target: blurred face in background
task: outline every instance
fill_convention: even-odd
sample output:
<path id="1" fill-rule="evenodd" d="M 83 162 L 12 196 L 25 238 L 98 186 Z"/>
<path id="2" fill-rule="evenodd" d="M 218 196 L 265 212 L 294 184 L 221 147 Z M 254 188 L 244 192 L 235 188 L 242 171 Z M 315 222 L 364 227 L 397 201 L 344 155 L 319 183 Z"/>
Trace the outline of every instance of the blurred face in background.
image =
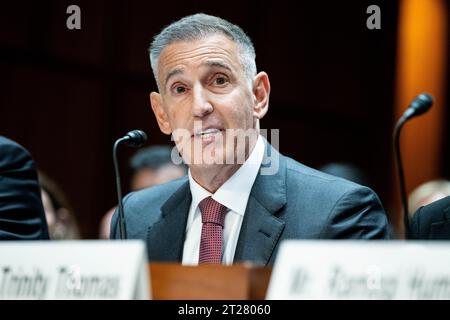
<path id="1" fill-rule="evenodd" d="M 139 170 L 133 175 L 131 183 L 131 190 L 134 191 L 160 184 L 182 177 L 186 173 L 182 167 L 173 165 L 172 164 L 168 164 L 156 169 L 145 168 Z"/>
<path id="2" fill-rule="evenodd" d="M 70 221 L 70 214 L 67 209 L 63 208 L 56 209 L 53 204 L 49 195 L 45 190 L 41 189 L 41 196 L 45 213 L 49 231 L 50 238 L 56 240 L 61 240 L 66 238 L 68 234 L 68 230 Z"/>
<path id="3" fill-rule="evenodd" d="M 50 230 L 51 229 L 54 228 L 55 222 L 56 224 L 56 213 L 52 203 L 49 196 L 47 192 L 41 189 L 41 196 L 44 209 L 48 226 Z"/>

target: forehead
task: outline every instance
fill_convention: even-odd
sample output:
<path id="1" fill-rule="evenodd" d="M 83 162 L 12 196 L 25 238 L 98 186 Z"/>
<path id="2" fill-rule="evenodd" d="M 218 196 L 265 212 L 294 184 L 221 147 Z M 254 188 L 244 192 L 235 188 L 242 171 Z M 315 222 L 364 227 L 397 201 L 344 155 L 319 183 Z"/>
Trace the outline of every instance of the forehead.
<path id="1" fill-rule="evenodd" d="M 196 40 L 190 41 L 178 41 L 167 46 L 161 53 L 158 63 L 158 71 L 160 78 L 172 70 L 178 68 L 183 68 L 197 66 L 208 61 L 214 61 L 223 62 L 229 65 L 231 69 L 240 67 L 239 53 L 240 54 L 238 45 L 226 36 L 217 34 Z"/>

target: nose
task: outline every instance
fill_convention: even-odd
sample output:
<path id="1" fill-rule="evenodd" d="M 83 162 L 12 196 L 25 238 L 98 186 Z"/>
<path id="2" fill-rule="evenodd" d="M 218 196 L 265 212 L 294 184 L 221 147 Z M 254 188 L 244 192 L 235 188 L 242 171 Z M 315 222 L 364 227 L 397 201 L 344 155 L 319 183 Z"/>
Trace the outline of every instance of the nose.
<path id="1" fill-rule="evenodd" d="M 195 87 L 194 88 L 192 112 L 195 117 L 197 117 L 201 118 L 205 116 L 213 111 L 213 107 L 211 102 L 209 101 L 207 92 L 206 91 L 201 85 L 199 85 Z"/>

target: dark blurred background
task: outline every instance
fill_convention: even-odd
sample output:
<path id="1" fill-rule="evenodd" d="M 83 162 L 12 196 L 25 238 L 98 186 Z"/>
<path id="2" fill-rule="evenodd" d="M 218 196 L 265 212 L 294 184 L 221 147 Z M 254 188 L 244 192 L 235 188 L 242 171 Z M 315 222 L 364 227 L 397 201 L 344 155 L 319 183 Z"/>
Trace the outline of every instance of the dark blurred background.
<path id="1" fill-rule="evenodd" d="M 111 154 L 113 141 L 131 129 L 142 129 L 150 135 L 149 144 L 171 144 L 170 138 L 160 133 L 149 104 L 148 93 L 156 88 L 149 64 L 147 49 L 154 35 L 164 26 L 186 15 L 201 12 L 217 15 L 241 26 L 253 39 L 257 54 L 258 69 L 269 73 L 272 87 L 269 112 L 262 122 L 262 128 L 280 128 L 280 151 L 302 163 L 316 168 L 330 162 L 348 162 L 361 168 L 369 176 L 372 188 L 377 192 L 395 223 L 398 215 L 397 193 L 391 143 L 392 130 L 396 120 L 398 100 L 396 86 L 398 65 L 402 57 L 398 55 L 399 20 L 402 1 L 306 1 L 294 2 L 228 1 L 219 3 L 210 1 L 81 1 L 47 0 L 43 1 L 10 1 L 2 3 L 0 14 L 0 133 L 17 141 L 30 150 L 40 169 L 59 182 L 70 200 L 80 223 L 83 237 L 96 239 L 101 216 L 117 202 Z M 431 175 L 450 178 L 450 132 L 448 124 L 449 104 L 447 97 L 449 68 L 446 62 L 440 98 L 440 142 L 433 152 L 437 154 L 438 161 L 426 166 L 437 166 Z M 66 29 L 66 7 L 76 3 L 81 9 L 81 30 Z M 368 30 L 366 8 L 373 3 L 381 8 L 381 30 Z M 125 190 L 128 178 L 127 163 L 133 151 L 123 148 L 120 155 Z M 448 61 L 448 24 L 445 28 L 445 61 Z M 442 1 L 445 10 L 448 14 L 448 1 Z M 409 179 L 414 172 L 405 172 Z M 402 111 L 408 106 L 402 103 Z"/>

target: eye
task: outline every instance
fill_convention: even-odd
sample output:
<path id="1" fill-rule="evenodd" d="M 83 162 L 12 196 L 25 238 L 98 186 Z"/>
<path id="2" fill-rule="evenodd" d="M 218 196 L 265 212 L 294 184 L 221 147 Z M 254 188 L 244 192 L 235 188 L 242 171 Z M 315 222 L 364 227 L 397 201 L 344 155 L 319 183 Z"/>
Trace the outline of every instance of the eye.
<path id="1" fill-rule="evenodd" d="M 228 79 L 224 76 L 220 75 L 216 77 L 215 76 L 214 83 L 216 85 L 222 86 L 225 85 L 228 81 Z"/>
<path id="2" fill-rule="evenodd" d="M 186 88 L 182 86 L 176 86 L 174 89 L 175 93 L 178 94 L 182 94 L 186 92 Z"/>

